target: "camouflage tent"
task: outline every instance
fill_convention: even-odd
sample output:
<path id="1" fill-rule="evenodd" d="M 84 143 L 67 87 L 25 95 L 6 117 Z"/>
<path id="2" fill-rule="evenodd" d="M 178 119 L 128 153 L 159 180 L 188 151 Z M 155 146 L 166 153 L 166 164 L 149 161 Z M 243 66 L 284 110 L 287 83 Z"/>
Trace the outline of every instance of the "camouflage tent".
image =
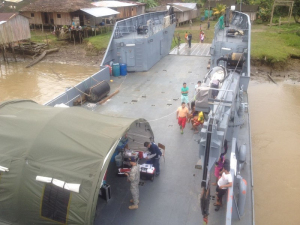
<path id="1" fill-rule="evenodd" d="M 20 100 L 1 103 L 0 109 L 0 224 L 27 224 L 93 224 L 100 186 L 111 157 L 122 136 L 126 133 L 135 136 L 131 144 L 134 149 L 143 148 L 142 142 L 153 140 L 153 133 L 148 123 L 142 119 L 119 118 L 97 114 L 80 107 L 64 108 L 56 108 L 40 105 L 30 100 Z"/>

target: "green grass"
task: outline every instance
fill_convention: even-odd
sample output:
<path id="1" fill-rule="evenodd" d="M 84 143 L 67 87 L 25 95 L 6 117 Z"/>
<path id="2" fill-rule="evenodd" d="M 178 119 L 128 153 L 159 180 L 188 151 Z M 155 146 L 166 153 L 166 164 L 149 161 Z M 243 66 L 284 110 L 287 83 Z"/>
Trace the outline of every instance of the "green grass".
<path id="1" fill-rule="evenodd" d="M 56 36 L 49 32 L 35 31 L 31 31 L 31 41 L 41 43 L 46 43 L 48 38 L 49 45 L 50 44 L 54 44 L 58 41 L 57 40 Z"/>
<path id="2" fill-rule="evenodd" d="M 291 24 L 290 26 L 286 24 L 281 26 L 273 26 L 271 27 L 259 25 L 260 26 L 253 25 L 252 34 L 251 51 L 251 55 L 252 59 L 263 60 L 271 64 L 277 62 L 284 62 L 291 56 L 300 57 L 300 36 L 295 32 L 300 31 L 300 26 L 296 24 Z M 259 27 L 258 32 L 254 32 L 258 26 Z"/>
<path id="3" fill-rule="evenodd" d="M 175 37 L 179 34 L 179 35 L 181 39 L 181 43 L 185 43 L 185 39 L 184 38 L 186 30 L 189 34 L 190 31 L 192 35 L 192 43 L 199 43 L 200 41 L 200 22 L 201 21 L 197 20 L 193 23 L 192 29 L 190 29 L 189 24 L 185 24 L 181 26 L 176 28 L 174 33 Z M 210 21 L 210 28 L 211 29 L 207 30 L 207 21 L 203 21 L 205 22 L 201 22 L 201 28 L 204 32 L 205 34 L 205 38 L 204 43 L 211 43 L 213 39 L 214 35 L 214 27 L 217 21 Z M 177 38 L 175 38 L 176 39 L 176 43 L 174 39 L 173 37 L 171 48 L 172 49 L 176 46 Z"/>
<path id="4" fill-rule="evenodd" d="M 100 35 L 94 36 L 84 39 L 84 40 L 88 45 L 90 44 L 96 49 L 100 51 L 101 50 L 105 50 L 107 47 L 112 33 L 111 31 Z"/>

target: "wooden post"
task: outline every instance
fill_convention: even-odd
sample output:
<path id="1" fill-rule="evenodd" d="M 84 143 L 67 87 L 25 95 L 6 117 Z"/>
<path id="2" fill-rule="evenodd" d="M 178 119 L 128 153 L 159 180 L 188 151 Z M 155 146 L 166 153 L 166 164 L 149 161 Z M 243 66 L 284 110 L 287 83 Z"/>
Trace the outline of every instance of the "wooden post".
<path id="1" fill-rule="evenodd" d="M 25 62 L 24 48 L 22 45 L 22 48 L 23 58 Z M 19 45 L 20 49 L 21 49 L 20 43 L 18 41 Z"/>
<path id="2" fill-rule="evenodd" d="M 94 25 L 95 29 L 94 27 L 95 31 L 95 37 L 96 35 L 96 29 L 95 20 L 95 16 L 94 18 Z"/>
<path id="3" fill-rule="evenodd" d="M 5 58 L 7 63 L 10 63 L 8 61 L 8 57 L 7 57 L 5 45 L 3 45 L 4 53 Z"/>
<path id="4" fill-rule="evenodd" d="M 292 13 L 293 7 L 294 2 L 292 2 L 292 4 L 290 8 L 289 15 L 289 19 L 288 22 L 290 26 L 290 21 Z"/>
<path id="5" fill-rule="evenodd" d="M 16 56 L 15 55 L 13 43 L 11 45 L 13 56 L 15 60 L 16 63 L 17 61 Z"/>
<path id="6" fill-rule="evenodd" d="M 271 16 L 270 23 L 271 27 L 272 26 L 272 22 L 274 10 L 275 6 L 275 1 L 272 8 Z"/>
<path id="7" fill-rule="evenodd" d="M 4 63 L 6 61 L 4 51 L 4 45 L 2 45 L 2 52 Z"/>
<path id="8" fill-rule="evenodd" d="M 46 35 L 47 47 L 49 48 L 48 42 L 47 33 Z"/>

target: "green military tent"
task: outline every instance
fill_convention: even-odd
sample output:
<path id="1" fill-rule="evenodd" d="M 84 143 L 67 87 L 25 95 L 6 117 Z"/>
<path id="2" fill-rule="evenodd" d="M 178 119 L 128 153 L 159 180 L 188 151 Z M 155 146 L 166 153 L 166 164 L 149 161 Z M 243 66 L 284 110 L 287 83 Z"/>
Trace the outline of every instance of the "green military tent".
<path id="1" fill-rule="evenodd" d="M 64 108 L 59 108 L 44 106 L 29 100 L 8 101 L 0 104 L 0 224 L 93 224 L 100 186 L 111 158 L 121 138 L 126 134 L 131 137 L 130 144 L 133 149 L 144 149 L 143 142 L 155 139 L 149 125 L 146 120 L 115 117 L 98 114 L 80 107 Z"/>

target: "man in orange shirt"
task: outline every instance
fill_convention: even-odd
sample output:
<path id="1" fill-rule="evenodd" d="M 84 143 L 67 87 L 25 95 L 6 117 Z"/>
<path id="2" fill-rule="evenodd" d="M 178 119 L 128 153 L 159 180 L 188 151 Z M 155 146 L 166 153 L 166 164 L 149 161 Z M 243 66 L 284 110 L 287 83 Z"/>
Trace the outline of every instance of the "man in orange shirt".
<path id="1" fill-rule="evenodd" d="M 183 130 L 185 127 L 185 126 L 189 112 L 188 108 L 185 106 L 185 102 L 182 102 L 181 106 L 177 109 L 177 113 L 176 117 L 178 121 L 179 127 L 180 125 L 181 134 L 183 134 Z"/>

